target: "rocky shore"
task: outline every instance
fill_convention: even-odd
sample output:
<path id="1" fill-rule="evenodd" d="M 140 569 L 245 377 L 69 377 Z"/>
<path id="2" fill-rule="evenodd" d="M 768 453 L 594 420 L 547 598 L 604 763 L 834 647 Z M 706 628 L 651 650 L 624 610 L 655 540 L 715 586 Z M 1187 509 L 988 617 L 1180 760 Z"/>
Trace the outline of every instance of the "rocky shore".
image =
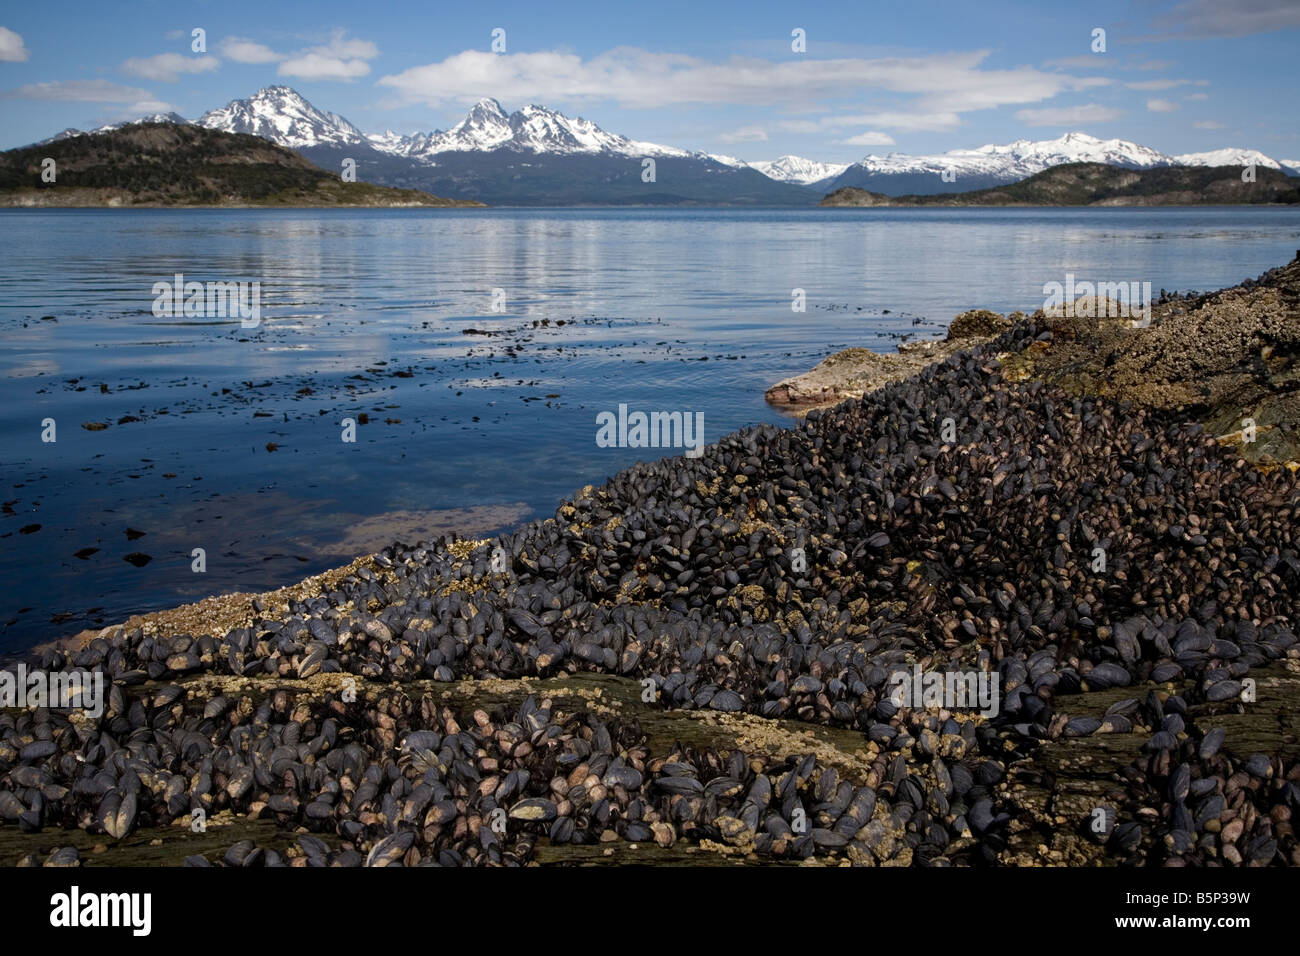
<path id="1" fill-rule="evenodd" d="M 493 540 L 398 543 L 310 587 L 245 604 L 239 621 L 197 617 L 108 629 L 82 646 L 49 647 L 38 663 L 48 671 L 102 670 L 112 681 L 104 714 L 13 708 L 0 714 L 0 853 L 8 864 L 443 865 L 621 862 L 906 865 L 1300 865 L 1292 814 L 1300 804 L 1300 768 L 1294 714 L 1300 662 L 1293 614 L 1300 588 L 1300 484 L 1281 444 L 1253 462 L 1205 421 L 1245 404 L 1285 437 L 1295 322 L 1295 262 L 1233 291 L 1162 300 L 1150 330 L 1068 316 L 969 317 L 916 368 L 883 368 L 841 386 L 862 393 L 786 428 L 756 426 L 721 439 L 701 456 L 638 465 L 560 505 L 554 517 Z M 939 671 L 996 677 L 997 707 L 899 698 L 894 675 Z M 1180 358 L 1164 371 L 1142 366 L 1163 350 Z M 1215 315 L 1237 314 L 1239 327 L 1220 336 Z M 806 395 L 830 400 L 831 375 Z M 972 344 L 961 326 L 983 326 Z"/>
<path id="2" fill-rule="evenodd" d="M 857 346 L 834 353 L 810 371 L 785 379 L 766 390 L 765 397 L 769 403 L 795 415 L 801 415 L 812 409 L 829 407 L 851 398 L 860 398 L 866 393 L 919 372 L 927 366 L 965 349 L 987 342 L 996 335 L 1007 330 L 1020 315 L 1009 318 L 988 310 L 973 309 L 954 317 L 944 340 L 917 340 L 901 344 L 896 353 L 879 353 Z"/>
<path id="3" fill-rule="evenodd" d="M 1232 204 L 1286 204 L 1300 202 L 1300 189 L 1296 178 L 1279 169 L 1251 169 L 1249 176 L 1243 166 L 1197 167 L 1165 166 L 1147 169 L 1136 169 L 1087 162 L 1056 165 L 1014 183 L 989 188 L 950 193 L 890 196 L 851 186 L 839 188 L 821 199 L 821 207 L 912 207 L 1157 206 Z"/>
<path id="4" fill-rule="evenodd" d="M 1149 327 L 1137 328 L 1129 318 L 1115 318 L 1121 304 L 1083 297 L 1077 310 L 1067 307 L 1035 312 L 1030 321 L 1043 330 L 1029 347 L 1006 357 L 1010 377 L 1041 380 L 1080 396 L 1099 396 L 1131 402 L 1196 421 L 1225 443 L 1234 444 L 1245 459 L 1270 467 L 1300 461 L 1300 251 L 1292 262 L 1230 288 L 1208 293 L 1163 294 L 1152 306 Z M 1008 317 L 986 310 L 972 310 L 955 317 L 944 340 L 907 343 L 894 355 L 854 347 L 831 355 L 812 370 L 781 381 L 766 391 L 768 403 L 796 415 L 861 396 L 963 349 L 989 341 L 993 335 L 1027 318 L 1022 311 Z M 1243 441 L 1243 422 L 1254 423 L 1254 439 Z"/>

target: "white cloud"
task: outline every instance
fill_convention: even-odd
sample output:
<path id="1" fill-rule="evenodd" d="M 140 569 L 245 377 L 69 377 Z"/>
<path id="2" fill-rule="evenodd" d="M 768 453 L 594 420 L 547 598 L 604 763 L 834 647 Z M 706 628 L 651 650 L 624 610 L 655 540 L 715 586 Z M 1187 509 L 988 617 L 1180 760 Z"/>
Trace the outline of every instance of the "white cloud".
<path id="1" fill-rule="evenodd" d="M 107 111 L 101 115 L 94 125 L 101 125 L 105 123 L 138 119 L 143 116 L 159 113 L 173 112 L 177 110 L 173 104 L 163 101 L 148 99 L 133 102 Z"/>
<path id="2" fill-rule="evenodd" d="M 279 53 L 264 45 L 245 38 L 231 36 L 223 38 L 219 45 L 221 54 L 232 61 L 244 64 L 260 64 L 280 61 L 285 58 L 284 54 Z"/>
<path id="3" fill-rule="evenodd" d="M 293 57 L 282 62 L 276 72 L 280 75 L 304 79 L 325 80 L 349 80 L 367 75 L 370 71 L 370 65 L 361 59 L 346 59 L 319 53 L 311 52 L 298 57 Z"/>
<path id="4" fill-rule="evenodd" d="M 1162 79 L 1127 83 L 1124 85 L 1130 89 L 1144 91 L 1158 91 L 1170 89 L 1185 85 L 1204 85 L 1204 81 L 1195 81 L 1184 79 Z"/>
<path id="5" fill-rule="evenodd" d="M 1105 122 L 1113 120 L 1122 115 L 1122 111 L 1095 104 L 1089 104 L 1080 106 L 1057 108 L 1031 109 L 1020 110 L 1015 114 L 1017 119 L 1031 126 L 1068 126 L 1080 124 Z"/>
<path id="6" fill-rule="evenodd" d="M 9 62 L 23 62 L 28 60 L 29 54 L 25 47 L 23 38 L 17 33 L 0 25 L 0 61 Z"/>
<path id="7" fill-rule="evenodd" d="M 1141 70 L 1145 71 L 1165 69 L 1171 66 L 1171 62 L 1156 60 L 1141 60 L 1137 54 L 1126 59 L 1112 52 L 1105 54 L 1084 54 L 1045 61 L 1044 66 L 1051 67 L 1092 70 L 1099 69 Z"/>
<path id="8" fill-rule="evenodd" d="M 868 131 L 841 141 L 844 145 L 863 146 L 890 146 L 895 145 L 895 140 L 887 134 L 879 131 Z"/>
<path id="9" fill-rule="evenodd" d="M 758 142 L 767 141 L 768 137 L 767 132 L 759 126 L 747 126 L 720 135 L 720 140 L 727 143 L 750 142 Z"/>
<path id="10" fill-rule="evenodd" d="M 1083 54 L 1044 61 L 1044 65 L 1050 67 L 1057 67 L 1073 69 L 1096 69 L 1113 68 L 1117 65 L 1115 61 L 1102 54 Z"/>
<path id="11" fill-rule="evenodd" d="M 154 99 L 147 90 L 126 86 L 101 79 L 84 81 L 55 81 L 27 84 L 13 90 L 4 91 L 0 96 L 7 99 L 25 99 L 76 102 L 125 103 Z"/>
<path id="12" fill-rule="evenodd" d="M 366 60 L 373 59 L 378 56 L 379 52 L 377 45 L 370 41 L 355 39 L 345 39 L 345 30 L 334 30 L 331 40 L 327 45 L 311 48 L 310 52 L 336 56 L 342 58 L 356 58 Z"/>
<path id="13" fill-rule="evenodd" d="M 1166 39 L 1190 37 L 1210 37 L 1231 38 L 1290 29 L 1300 28 L 1300 5 L 1293 0 L 1239 0 L 1233 3 L 1225 3 L 1220 0 L 1183 0 L 1166 8 L 1152 20 L 1155 27 L 1166 32 L 1147 39 Z"/>
<path id="14" fill-rule="evenodd" d="M 983 69 L 989 50 L 873 59 L 802 59 L 777 61 L 736 57 L 718 64 L 690 56 L 622 47 L 586 59 L 574 54 L 553 51 L 501 54 L 472 50 L 381 78 L 377 83 L 394 89 L 402 102 L 420 102 L 435 108 L 450 104 L 470 104 L 487 95 L 510 101 L 613 101 L 626 108 L 650 108 L 692 103 L 717 103 L 767 106 L 773 103 L 808 108 L 828 98 L 843 98 L 860 92 L 909 94 L 917 97 L 914 108 L 927 113 L 954 113 L 1009 104 L 1037 102 L 1066 91 L 1107 84 L 1108 78 L 1078 78 L 1031 68 Z"/>
<path id="15" fill-rule="evenodd" d="M 840 128 L 859 125 L 881 126 L 903 132 L 926 131 L 944 131 L 956 128 L 962 124 L 958 114 L 954 112 L 923 113 L 915 112 L 878 112 L 870 114 L 834 118 L 834 122 L 827 124 L 827 128 Z"/>
<path id="16" fill-rule="evenodd" d="M 1214 121 L 1210 121 L 1198 121 L 1193 124 L 1196 129 L 1216 130 L 1226 128 L 1224 124 Z"/>
<path id="17" fill-rule="evenodd" d="M 1149 112 L 1172 112 L 1180 109 L 1180 105 L 1165 99 L 1155 98 L 1148 100 L 1146 105 Z"/>
<path id="18" fill-rule="evenodd" d="M 1208 95 L 1204 93 L 1195 93 L 1185 96 L 1184 98 L 1189 101 L 1204 101 L 1209 99 Z"/>
<path id="19" fill-rule="evenodd" d="M 862 126 L 883 127 L 902 132 L 925 131 L 948 131 L 961 126 L 961 118 L 956 112 L 926 113 L 898 112 L 877 112 L 865 114 L 822 115 L 815 119 L 779 120 L 763 125 L 748 126 L 724 135 L 724 141 L 732 142 L 768 140 L 768 131 L 778 131 L 784 133 L 808 134 L 835 133 Z M 875 138 L 870 142 L 855 143 L 851 140 L 840 141 L 857 145 L 894 145 L 894 139 L 884 132 L 869 131 L 858 135 L 862 137 Z"/>
<path id="20" fill-rule="evenodd" d="M 29 84 L 10 90 L 0 91 L 0 99 L 22 99 L 44 101 L 71 102 L 106 104 L 109 108 L 101 114 L 96 124 L 124 119 L 133 119 L 146 114 L 174 111 L 175 105 L 157 99 L 146 90 L 122 85 L 101 79 L 85 81 L 54 81 Z"/>
<path id="21" fill-rule="evenodd" d="M 174 53 L 165 53 L 145 58 L 130 58 L 122 64 L 121 70 L 129 75 L 154 80 L 168 82 L 175 82 L 181 74 L 195 74 L 211 72 L 219 67 L 220 61 L 214 57 L 206 55 L 197 56 Z"/>
<path id="22" fill-rule="evenodd" d="M 300 49 L 290 53 L 279 52 L 266 45 L 245 37 L 231 36 L 223 38 L 219 47 L 223 55 L 237 63 L 252 64 L 279 63 L 277 75 L 315 80 L 339 80 L 348 81 L 370 74 L 369 61 L 379 55 L 379 48 L 371 41 L 347 38 L 344 29 L 335 29 L 327 43 Z"/>

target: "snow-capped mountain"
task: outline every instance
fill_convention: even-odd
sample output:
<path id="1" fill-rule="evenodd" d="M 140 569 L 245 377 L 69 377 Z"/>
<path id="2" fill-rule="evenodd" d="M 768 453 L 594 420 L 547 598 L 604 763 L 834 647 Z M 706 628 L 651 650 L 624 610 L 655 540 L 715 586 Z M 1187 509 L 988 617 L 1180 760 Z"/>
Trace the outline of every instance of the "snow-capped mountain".
<path id="1" fill-rule="evenodd" d="M 155 123 L 164 123 L 180 125 L 190 125 L 191 121 L 174 112 L 163 112 L 150 114 L 128 121 L 104 125 L 96 128 L 93 132 L 104 132 L 123 128 L 132 125 Z"/>
<path id="2" fill-rule="evenodd" d="M 790 155 L 785 155 L 773 161 L 758 161 L 747 163 L 751 167 L 777 181 L 807 185 L 838 176 L 846 170 L 850 164 L 840 163 L 825 163 Z"/>
<path id="3" fill-rule="evenodd" d="M 1149 168 L 1169 164 L 1171 159 L 1156 150 L 1127 141 L 1116 139 L 1102 140 L 1081 132 L 1070 132 L 1054 140 L 1040 141 L 1019 140 L 1007 145 L 986 145 L 970 151 L 955 150 L 947 154 L 960 164 L 963 160 L 973 167 L 988 166 L 1005 168 L 1009 172 L 1031 175 L 1049 167 L 1066 163 L 1088 162 L 1134 168 Z"/>
<path id="4" fill-rule="evenodd" d="M 589 121 L 534 104 L 508 113 L 496 99 L 486 98 L 474 105 L 460 122 L 446 130 L 403 135 L 392 131 L 367 135 L 342 116 L 318 109 L 290 87 L 274 86 L 204 114 L 197 123 L 213 130 L 256 135 L 297 151 L 324 168 L 335 169 L 350 159 L 364 181 L 480 200 L 493 204 L 684 203 L 803 204 L 846 185 L 891 195 L 958 192 L 1013 183 L 1060 163 L 1091 162 L 1134 168 L 1182 165 L 1256 165 L 1300 175 L 1300 161 L 1277 161 L 1255 150 L 1227 149 L 1171 156 L 1131 142 L 1072 132 L 1053 140 L 993 144 L 930 155 L 869 155 L 854 164 L 820 162 L 792 155 L 761 162 L 644 142 L 610 132 Z M 173 112 L 130 121 L 188 123 Z M 657 158 L 657 176 L 643 179 L 645 157 Z M 45 143 L 85 134 L 69 128 Z M 94 132 L 117 129 L 129 123 L 102 126 Z"/>
<path id="5" fill-rule="evenodd" d="M 1103 140 L 1078 131 L 1050 140 L 993 144 L 932 155 L 868 155 L 855 164 L 825 163 L 787 154 L 774 161 L 748 162 L 736 157 L 693 151 L 637 140 L 606 131 L 593 122 L 534 104 L 508 113 L 495 98 L 483 98 L 469 110 L 464 119 L 449 129 L 403 135 L 391 131 L 367 136 L 342 116 L 318 109 L 290 87 L 275 86 L 203 115 L 197 123 L 210 128 L 258 135 L 293 149 L 367 146 L 381 154 L 429 166 L 446 165 L 448 155 L 498 152 L 540 156 L 588 156 L 692 159 L 738 171 L 752 170 L 775 182 L 797 186 L 838 188 L 850 184 L 896 195 L 908 191 L 960 191 L 1014 182 L 1061 163 L 1092 162 L 1136 168 L 1176 165 L 1242 164 L 1252 161 L 1272 169 L 1281 165 L 1258 151 L 1233 149 L 1171 157 L 1143 145 L 1117 139 Z"/>
<path id="6" fill-rule="evenodd" d="M 1289 175 L 1300 176 L 1300 159 L 1293 159 L 1289 160 L 1279 160 L 1280 164 Z"/>
<path id="7" fill-rule="evenodd" d="M 633 139 L 605 131 L 593 122 L 533 104 L 508 114 L 496 99 L 484 98 L 471 108 L 464 119 L 450 129 L 402 135 L 389 130 L 381 134 L 364 134 L 344 117 L 318 109 L 291 88 L 280 86 L 261 90 L 248 99 L 231 101 L 226 107 L 206 113 L 197 121 L 199 125 L 223 131 L 254 134 L 296 150 L 325 146 L 364 144 L 379 152 L 434 166 L 443 154 L 506 150 L 520 154 L 696 158 L 735 168 L 748 168 L 743 160 L 734 157 L 696 152 Z"/>
<path id="8" fill-rule="evenodd" d="M 1275 170 L 1283 165 L 1256 150 L 1229 149 L 1172 156 L 1132 142 L 1116 139 L 1102 140 L 1081 132 L 1070 132 L 1054 140 L 1040 141 L 1019 140 L 1005 145 L 990 144 L 973 149 L 958 149 L 935 155 L 911 155 L 892 153 L 884 157 L 871 155 L 850 166 L 828 186 L 832 190 L 851 185 L 890 195 L 964 191 L 1014 183 L 1051 167 L 1067 163 L 1088 162 L 1143 169 L 1165 166 L 1245 165 L 1253 162 Z"/>
<path id="9" fill-rule="evenodd" d="M 1251 164 L 1273 169 L 1282 169 L 1284 165 L 1257 150 L 1240 148 L 1226 148 L 1212 151 L 1177 155 L 1171 158 L 1177 165 L 1190 166 L 1246 166 Z"/>
<path id="10" fill-rule="evenodd" d="M 174 112 L 165 112 L 150 114 L 131 120 L 99 126 L 90 131 L 68 128 L 50 138 L 41 141 L 34 145 L 42 145 L 92 133 L 102 133 L 124 128 L 132 125 L 152 123 L 169 123 L 181 125 L 190 125 L 190 121 Z"/>
<path id="11" fill-rule="evenodd" d="M 886 177 L 922 177 L 931 188 L 926 191 L 960 191 L 1015 182 L 1054 166 L 1067 163 L 1090 162 L 1134 168 L 1148 168 L 1174 164 L 1171 158 L 1153 149 L 1118 139 L 1102 140 L 1084 133 L 1070 132 L 1054 140 L 1041 141 L 1019 140 L 1005 145 L 991 144 L 971 149 L 957 149 L 934 155 L 912 155 L 893 153 L 883 156 L 870 155 L 850 166 L 835 180 L 833 187 L 858 186 Z"/>
<path id="12" fill-rule="evenodd" d="M 402 143 L 409 138 L 395 132 L 390 129 L 381 134 L 366 134 L 366 141 L 370 146 L 383 152 L 398 154 Z"/>
<path id="13" fill-rule="evenodd" d="M 496 99 L 486 98 L 475 105 L 462 121 L 448 130 L 399 136 L 391 132 L 367 137 L 371 146 L 381 151 L 431 163 L 439 154 L 451 152 L 493 151 L 503 149 L 524 153 L 560 155 L 585 154 L 607 154 L 629 156 L 690 156 L 689 151 L 633 140 L 606 131 L 582 117 L 573 118 L 539 105 L 530 105 L 508 114 Z"/>
<path id="14" fill-rule="evenodd" d="M 63 130 L 51 137 L 38 141 L 31 145 L 45 145 L 80 136 L 85 135 L 86 131 L 70 127 Z"/>
<path id="15" fill-rule="evenodd" d="M 226 132 L 256 135 L 292 149 L 299 149 L 323 145 L 349 145 L 367 142 L 364 134 L 346 119 L 336 114 L 317 109 L 293 89 L 282 85 L 263 89 L 247 99 L 232 101 L 225 107 L 207 112 L 197 120 L 198 125 Z"/>
<path id="16" fill-rule="evenodd" d="M 724 154 L 713 154 L 703 154 L 708 158 L 725 166 L 736 168 L 745 168 L 752 166 L 740 158 Z"/>
<path id="17" fill-rule="evenodd" d="M 320 110 L 288 87 L 273 87 L 200 117 L 200 125 L 228 132 L 251 133 L 296 150 L 325 169 L 338 169 L 347 159 L 355 162 L 359 179 L 379 185 L 423 189 L 437 194 L 479 199 L 491 204 L 684 203 L 804 204 L 811 198 L 802 187 L 773 181 L 736 159 L 639 141 L 605 131 L 592 122 L 534 104 L 509 113 L 495 99 L 483 98 L 451 129 L 402 135 L 391 130 L 367 136 L 343 117 Z M 658 164 L 656 178 L 644 178 L 643 158 L 654 157 Z"/>

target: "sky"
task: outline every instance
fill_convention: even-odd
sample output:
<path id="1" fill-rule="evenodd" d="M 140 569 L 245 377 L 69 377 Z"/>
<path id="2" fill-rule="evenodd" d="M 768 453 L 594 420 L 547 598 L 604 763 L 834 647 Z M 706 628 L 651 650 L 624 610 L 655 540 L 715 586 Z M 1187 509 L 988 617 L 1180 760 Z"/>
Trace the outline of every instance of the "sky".
<path id="1" fill-rule="evenodd" d="M 792 154 L 827 162 L 853 162 L 868 154 L 929 153 L 1023 139 L 1053 139 L 1069 131 L 1129 140 L 1172 154 L 1236 147 L 1258 149 L 1278 160 L 1300 160 L 1300 0 L 1045 0 L 789 2 L 678 2 L 674 0 L 491 3 L 223 2 L 51 2 L 0 7 L 0 149 L 25 145 L 70 127 L 82 129 L 171 109 L 191 119 L 268 85 L 290 85 L 320 109 L 342 114 L 365 132 L 446 130 L 482 97 L 496 97 L 509 112 L 532 102 L 578 116 L 630 138 L 757 161 Z"/>

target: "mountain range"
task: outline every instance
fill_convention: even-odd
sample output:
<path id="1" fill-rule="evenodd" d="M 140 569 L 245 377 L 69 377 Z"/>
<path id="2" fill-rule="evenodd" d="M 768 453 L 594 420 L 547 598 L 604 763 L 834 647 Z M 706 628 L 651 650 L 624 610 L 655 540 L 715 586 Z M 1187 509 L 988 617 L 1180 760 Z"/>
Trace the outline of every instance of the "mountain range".
<path id="1" fill-rule="evenodd" d="M 319 168 L 301 154 L 262 137 L 219 131 L 164 117 L 152 122 L 129 123 L 88 136 L 72 134 L 47 143 L 0 152 L 0 206 L 39 207 L 225 206 L 298 206 L 445 207 L 476 205 L 462 200 L 442 199 L 425 191 L 388 189 L 371 183 L 346 181 L 336 173 Z M 48 181 L 43 174 L 49 161 L 58 174 Z"/>
<path id="2" fill-rule="evenodd" d="M 759 205 L 805 205 L 817 197 L 801 185 L 779 182 L 733 158 L 638 141 L 605 131 L 590 121 L 532 104 L 508 114 L 496 99 L 485 98 L 470 109 L 464 120 L 447 130 L 401 136 L 391 131 L 367 136 L 344 118 L 317 109 L 289 87 L 272 87 L 202 115 L 197 124 L 222 131 L 252 133 L 293 148 L 325 169 L 339 169 L 346 159 L 355 161 L 358 178 L 380 185 L 411 188 L 499 205 L 653 204 L 728 203 Z M 643 164 L 646 158 L 654 159 L 653 178 Z"/>
<path id="3" fill-rule="evenodd" d="M 1008 185 L 1055 166 L 1076 163 L 1095 163 L 1133 169 L 1149 169 L 1178 166 L 1195 167 L 1256 165 L 1300 176 L 1300 161 L 1281 163 L 1254 149 L 1228 149 L 1171 156 L 1150 148 L 1119 139 L 1102 140 L 1081 132 L 1070 132 L 1054 140 L 1040 141 L 1019 140 L 1005 145 L 987 145 L 972 149 L 958 149 L 932 156 L 915 156 L 895 153 L 882 157 L 871 155 L 850 166 L 830 183 L 821 183 L 832 191 L 847 187 L 871 190 L 886 195 L 953 193 Z"/>
<path id="4" fill-rule="evenodd" d="M 945 206 L 1121 206 L 1291 204 L 1300 203 L 1300 181 L 1276 169 L 1258 168 L 1254 179 L 1244 182 L 1238 169 L 1230 166 L 1168 165 L 1137 169 L 1099 163 L 1058 164 L 1013 184 L 965 192 L 891 197 L 849 186 L 835 191 L 821 200 L 821 206 Z"/>
<path id="5" fill-rule="evenodd" d="M 763 205 L 806 205 L 835 190 L 851 187 L 885 195 L 964 192 L 1016 183 L 1053 166 L 1084 162 L 1136 169 L 1254 164 L 1300 176 L 1300 160 L 1278 161 L 1252 149 L 1226 149 L 1173 156 L 1121 139 L 1102 140 L 1078 131 L 1047 141 L 1021 141 L 929 155 L 869 155 L 854 164 L 825 163 L 790 155 L 771 161 L 752 161 L 635 140 L 602 129 L 593 122 L 533 104 L 509 113 L 493 98 L 482 99 L 461 122 L 445 131 L 366 134 L 342 116 L 318 109 L 290 87 L 274 86 L 201 115 L 196 125 L 220 131 L 255 135 L 297 151 L 324 168 L 338 170 L 346 159 L 355 161 L 358 178 L 378 185 L 422 189 L 435 194 L 508 205 L 717 203 Z M 190 122 L 172 112 L 132 122 Z M 69 128 L 44 143 L 83 134 Z M 130 124 L 114 124 L 92 132 L 117 129 Z"/>

